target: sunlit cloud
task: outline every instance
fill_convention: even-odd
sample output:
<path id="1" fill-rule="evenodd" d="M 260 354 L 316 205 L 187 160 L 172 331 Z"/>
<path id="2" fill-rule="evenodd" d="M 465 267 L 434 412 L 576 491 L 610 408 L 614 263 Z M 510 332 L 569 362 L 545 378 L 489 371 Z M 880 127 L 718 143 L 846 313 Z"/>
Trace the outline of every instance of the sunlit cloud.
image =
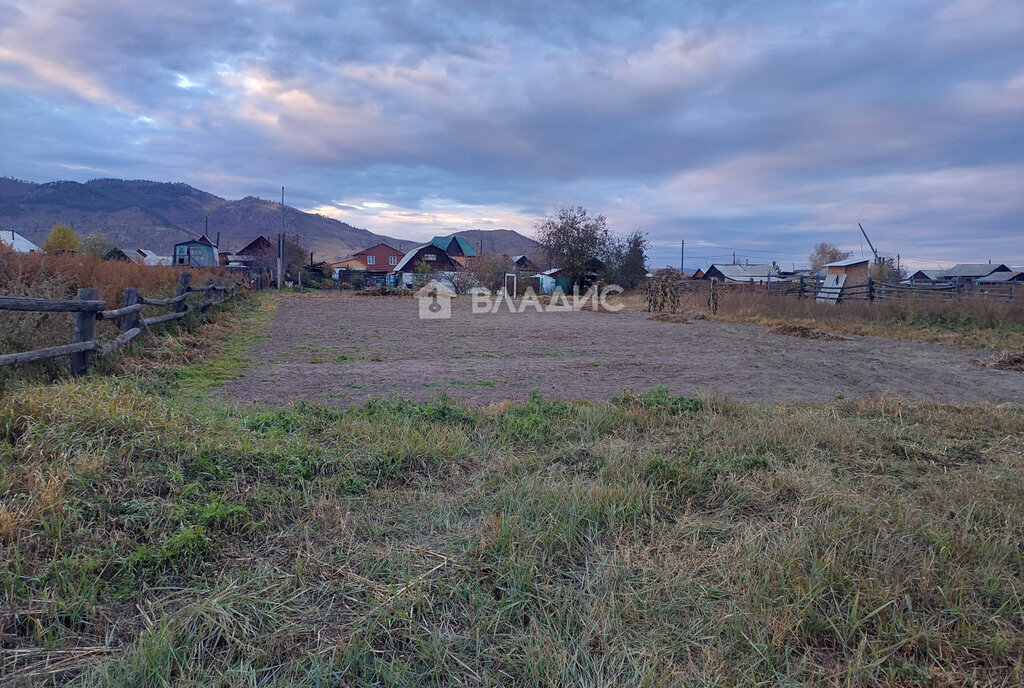
<path id="1" fill-rule="evenodd" d="M 943 2 L 806 2 L 582 3 L 470 3 L 454 0 L 419 3 L 224 3 L 213 0 L 159 3 L 54 0 L 12 3 L 0 29 L 0 145 L 4 174 L 41 181 L 106 176 L 184 181 L 232 199 L 288 186 L 291 203 L 378 233 L 419 240 L 461 229 L 509 228 L 529 234 L 537 220 L 560 203 L 579 204 L 605 214 L 616 231 L 648 231 L 655 265 L 677 260 L 680 240 L 710 256 L 727 248 L 774 249 L 795 263 L 820 239 L 859 249 L 858 221 L 871 227 L 887 250 L 940 259 L 998 256 L 1024 263 L 1024 143 L 1019 130 L 1024 111 L 1024 6 L 1016 0 L 950 0 Z"/>

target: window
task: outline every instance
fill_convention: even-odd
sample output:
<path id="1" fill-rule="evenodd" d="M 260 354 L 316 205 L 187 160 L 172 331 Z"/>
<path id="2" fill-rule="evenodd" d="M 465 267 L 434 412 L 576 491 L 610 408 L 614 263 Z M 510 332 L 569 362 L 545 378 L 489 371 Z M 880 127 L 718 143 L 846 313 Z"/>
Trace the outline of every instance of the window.
<path id="1" fill-rule="evenodd" d="M 389 263 L 392 267 L 393 266 L 397 265 L 397 257 L 395 256 L 390 256 L 389 259 Z"/>
<path id="2" fill-rule="evenodd" d="M 436 261 L 437 259 L 437 254 L 432 253 L 428 253 L 423 255 L 423 260 L 430 261 Z"/>
<path id="3" fill-rule="evenodd" d="M 375 256 L 371 255 L 370 255 L 368 256 L 367 257 L 367 265 L 374 265 L 375 263 Z"/>

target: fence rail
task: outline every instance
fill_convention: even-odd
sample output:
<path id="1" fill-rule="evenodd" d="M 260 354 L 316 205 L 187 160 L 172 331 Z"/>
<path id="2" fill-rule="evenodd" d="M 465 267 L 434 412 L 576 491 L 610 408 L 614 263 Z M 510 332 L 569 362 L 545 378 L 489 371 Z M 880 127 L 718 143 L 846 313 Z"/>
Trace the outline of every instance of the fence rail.
<path id="1" fill-rule="evenodd" d="M 998 284 L 974 284 L 960 285 L 953 283 L 907 284 L 870 278 L 866 284 L 838 287 L 825 287 L 822 279 L 804 278 L 797 281 L 779 280 L 717 283 L 716 288 L 720 293 L 745 292 L 757 292 L 783 296 L 795 296 L 799 298 L 817 298 L 820 294 L 833 303 L 851 300 L 865 300 L 873 301 L 892 298 L 903 298 L 909 296 L 946 299 L 1015 300 L 1024 295 L 1024 284 L 1010 283 Z M 710 280 L 686 280 L 679 285 L 686 291 L 707 292 L 711 287 Z"/>
<path id="2" fill-rule="evenodd" d="M 0 367 L 39 362 L 69 356 L 72 376 L 81 376 L 87 373 L 94 353 L 104 357 L 128 343 L 152 325 L 180 320 L 197 308 L 204 314 L 211 307 L 223 304 L 234 298 L 237 293 L 236 284 L 226 285 L 223 277 L 214 282 L 211 277 L 203 286 L 191 286 L 191 273 L 180 273 L 174 297 L 159 299 L 144 297 L 136 287 L 125 288 L 124 306 L 108 310 L 108 304 L 100 298 L 96 289 L 79 289 L 77 299 L 69 300 L 0 296 L 0 311 L 45 312 L 70 312 L 75 314 L 72 344 L 0 355 Z M 120 335 L 102 344 L 95 336 L 96 322 L 119 320 Z M 148 317 L 140 317 L 142 309 L 146 307 L 172 307 L 172 312 Z M 205 300 L 196 304 L 186 303 L 191 294 L 202 294 Z"/>

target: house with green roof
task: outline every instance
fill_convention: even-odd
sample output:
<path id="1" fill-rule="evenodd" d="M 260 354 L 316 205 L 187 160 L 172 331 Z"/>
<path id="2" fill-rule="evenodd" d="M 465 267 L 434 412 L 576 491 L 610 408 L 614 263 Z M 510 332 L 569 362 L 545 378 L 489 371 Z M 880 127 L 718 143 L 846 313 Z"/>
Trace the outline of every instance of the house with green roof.
<path id="1" fill-rule="evenodd" d="M 431 244 L 441 250 L 446 254 L 455 262 L 464 266 L 468 263 L 468 258 L 474 258 L 478 255 L 476 250 L 465 238 L 458 236 L 449 236 L 445 237 L 437 236 L 431 240 Z"/>

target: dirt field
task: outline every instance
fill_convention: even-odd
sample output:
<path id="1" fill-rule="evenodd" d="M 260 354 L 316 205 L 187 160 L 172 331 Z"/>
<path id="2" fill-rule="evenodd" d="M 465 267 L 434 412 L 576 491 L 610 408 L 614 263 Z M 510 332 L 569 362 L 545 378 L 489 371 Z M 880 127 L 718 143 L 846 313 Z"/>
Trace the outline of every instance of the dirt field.
<path id="1" fill-rule="evenodd" d="M 624 311 L 613 315 L 589 312 L 472 314 L 468 299 L 455 299 L 451 320 L 420 320 L 415 300 L 295 295 L 286 299 L 277 310 L 261 341 L 249 353 L 256 363 L 217 393 L 227 400 L 281 403 L 301 399 L 318 400 L 341 406 L 396 394 L 415 400 L 430 400 L 442 394 L 474 403 L 526 399 L 533 389 L 550 398 L 606 399 L 625 390 L 637 392 L 665 384 L 676 394 L 693 395 L 704 390 L 733 400 L 818 401 L 888 393 L 910 398 L 955 402 L 1024 402 L 1024 373 L 996 370 L 970 363 L 985 352 L 878 338 L 856 337 L 841 341 L 805 339 L 768 333 L 770 328 L 699 320 L 687 324 L 649 320 L 647 313 Z"/>

